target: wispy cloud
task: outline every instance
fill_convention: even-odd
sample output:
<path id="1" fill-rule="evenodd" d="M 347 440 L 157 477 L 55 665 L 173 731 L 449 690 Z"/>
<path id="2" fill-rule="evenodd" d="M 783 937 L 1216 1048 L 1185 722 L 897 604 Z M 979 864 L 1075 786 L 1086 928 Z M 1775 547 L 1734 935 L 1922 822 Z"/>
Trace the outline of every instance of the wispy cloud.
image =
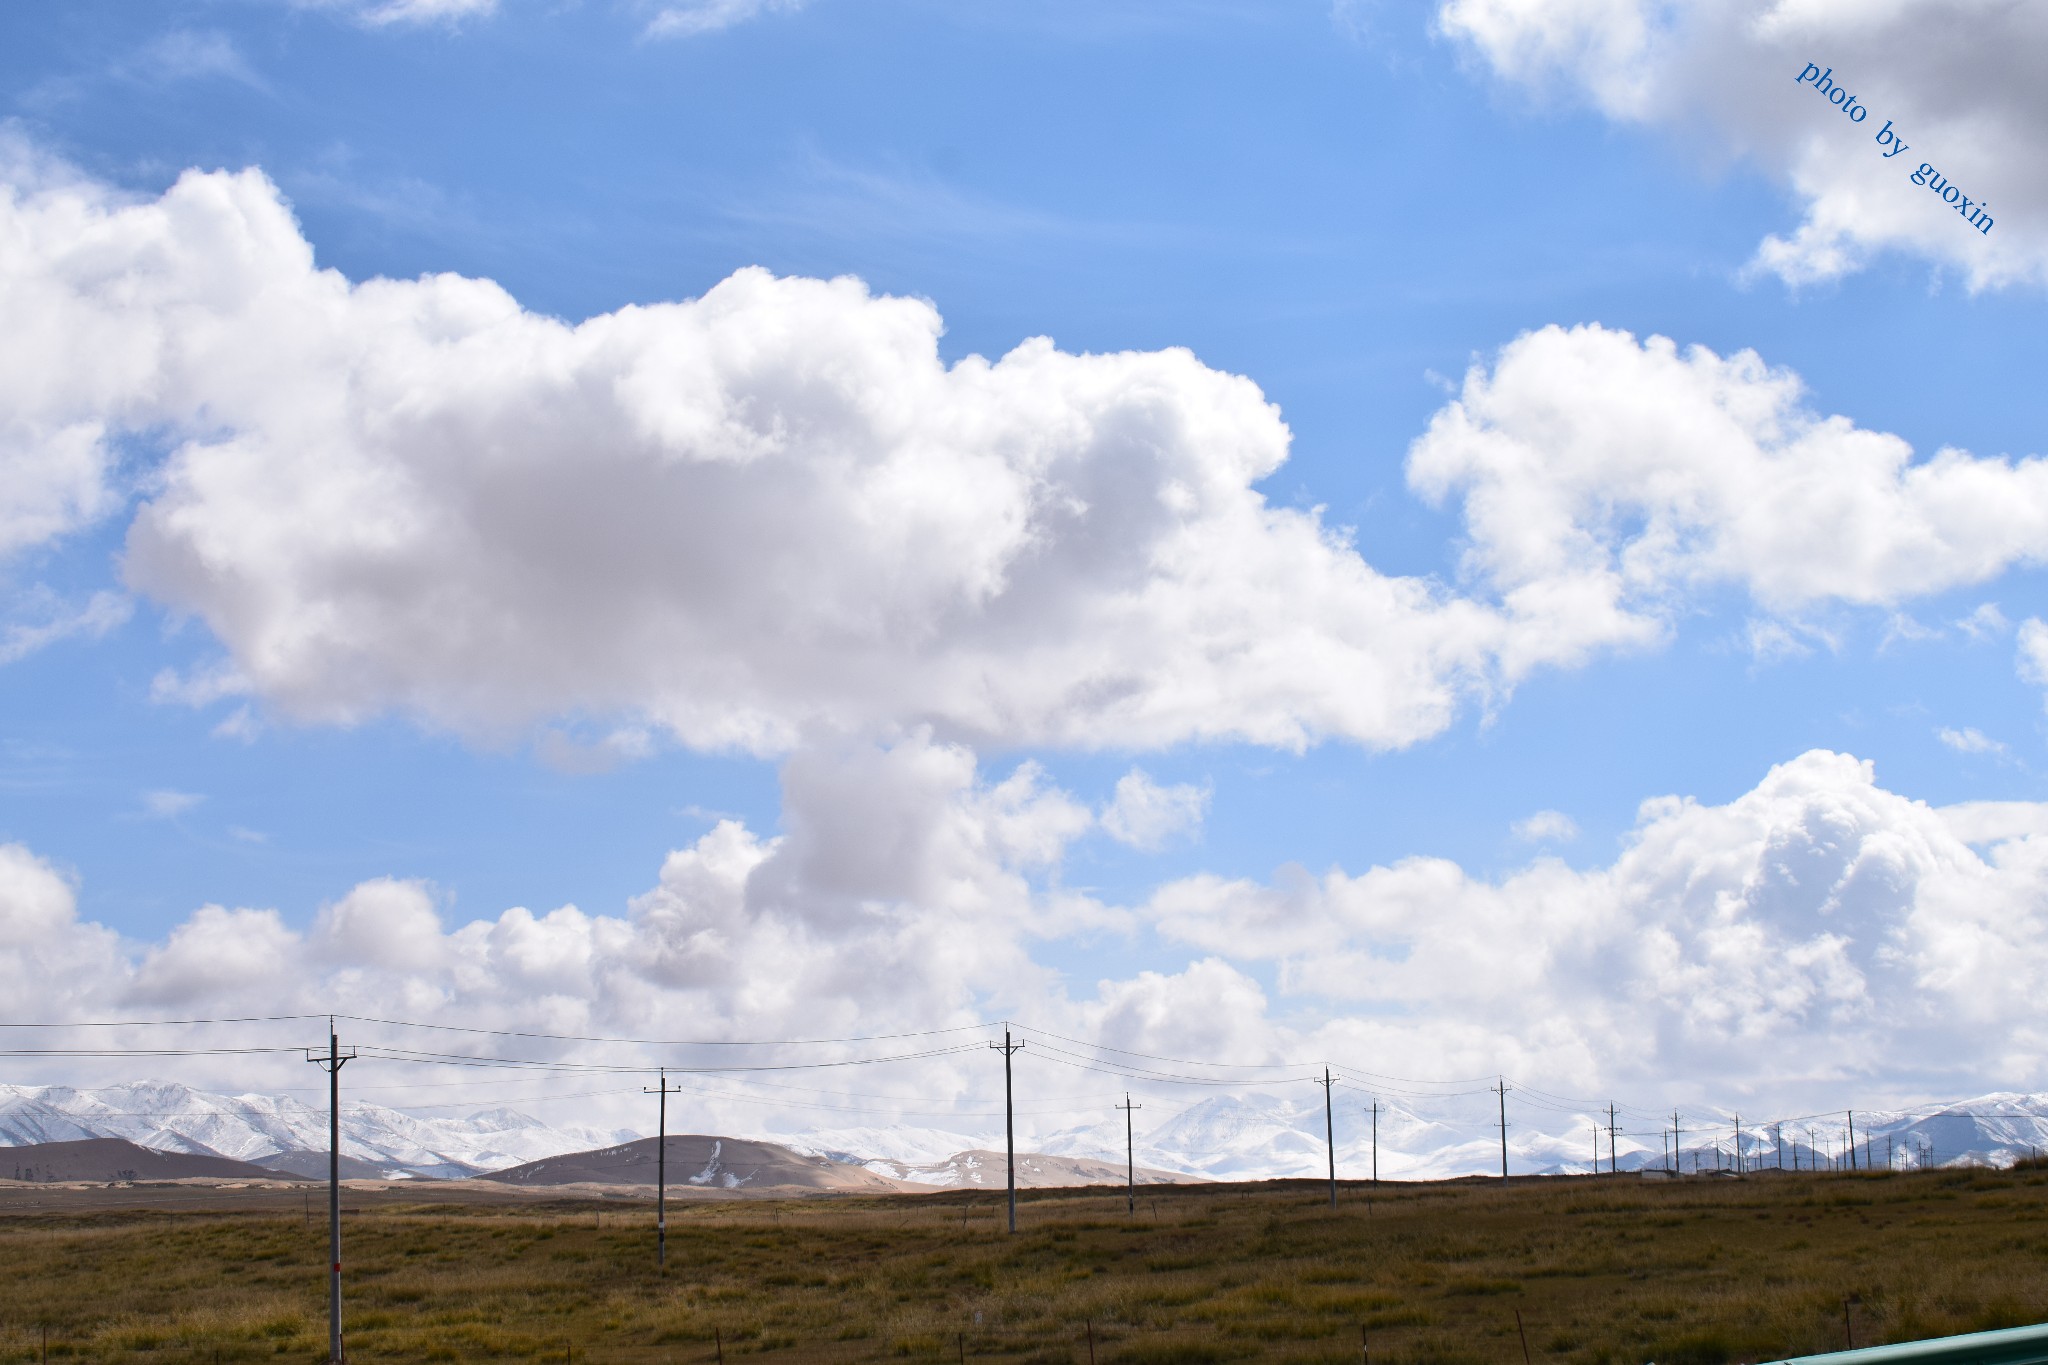
<path id="1" fill-rule="evenodd" d="M 1970 754 L 2002 754 L 2007 752 L 2007 745 L 1987 736 L 1973 727 L 1954 728 L 1942 727 L 1935 732 L 1941 743 L 1958 752 Z"/>
<path id="2" fill-rule="evenodd" d="M 1576 822 L 1564 812 L 1545 809 L 1512 824 L 1512 832 L 1516 840 L 1527 843 L 1563 843 L 1575 840 L 1580 832 Z"/>
<path id="3" fill-rule="evenodd" d="M 785 171 L 772 193 L 739 197 L 721 206 L 724 217 L 750 229 L 764 226 L 812 231 L 835 237 L 962 244 L 1037 242 L 1077 242 L 1112 248 L 1155 250 L 1166 244 L 1188 249 L 1215 248 L 1233 236 L 1197 225 L 1134 221 L 1061 214 L 980 192 L 926 166 L 900 163 L 852 165 L 813 151 Z M 1314 249 L 1309 242 L 1267 242 L 1267 246 L 1290 250 Z"/>
<path id="4" fill-rule="evenodd" d="M 118 69 L 117 74 L 128 78 L 163 83 L 192 80 L 223 79 L 239 82 L 257 90 L 270 89 L 228 34 L 209 30 L 174 30 L 154 40 Z"/>
<path id="5" fill-rule="evenodd" d="M 339 0 L 337 7 L 350 9 L 364 22 L 375 25 L 413 23 L 444 23 L 495 13 L 499 0 Z"/>
<path id="6" fill-rule="evenodd" d="M 96 592 L 80 607 L 67 606 L 50 590 L 39 587 L 23 596 L 29 619 L 13 621 L 0 630 L 0 665 L 11 664 L 55 642 L 74 637 L 99 638 L 125 623 L 132 615 L 133 603 L 126 595 L 109 591 Z"/>
<path id="7" fill-rule="evenodd" d="M 1958 620 L 1953 624 L 1973 641 L 1984 642 L 2001 637 L 2011 631 L 2012 624 L 1995 603 L 1985 602 L 1965 617 Z"/>
<path id="8" fill-rule="evenodd" d="M 559 729 L 549 729 L 541 734 L 534 747 L 536 756 L 542 763 L 558 772 L 577 775 L 602 773 L 648 757 L 654 750 L 653 735 L 644 727 L 626 726 L 614 730 L 593 740 L 581 740 Z"/>
<path id="9" fill-rule="evenodd" d="M 792 11 L 802 8 L 804 0 L 688 0 L 688 3 L 669 5 L 663 8 L 647 26 L 646 32 L 649 37 L 686 37 L 724 30 L 771 13 Z"/>
<path id="10" fill-rule="evenodd" d="M 1141 851 L 1156 851 L 1181 834 L 1198 832 L 1211 797 L 1208 788 L 1185 784 L 1162 786 L 1141 769 L 1133 769 L 1117 782 L 1113 801 L 1100 814 L 1101 827 L 1113 838 Z"/>
<path id="11" fill-rule="evenodd" d="M 2024 681 L 2048 686 L 2048 624 L 2037 618 L 2030 618 L 2019 625 L 2017 670 Z"/>
<path id="12" fill-rule="evenodd" d="M 170 789 L 155 789 L 142 793 L 142 803 L 144 811 L 149 817 L 157 819 L 174 819 L 192 810 L 204 801 L 204 795 Z"/>

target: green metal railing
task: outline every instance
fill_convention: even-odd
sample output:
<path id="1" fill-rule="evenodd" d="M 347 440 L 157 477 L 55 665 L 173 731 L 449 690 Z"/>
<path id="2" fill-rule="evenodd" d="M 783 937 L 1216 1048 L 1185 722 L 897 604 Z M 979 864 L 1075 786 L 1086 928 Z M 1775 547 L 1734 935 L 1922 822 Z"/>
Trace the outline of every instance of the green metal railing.
<path id="1" fill-rule="evenodd" d="M 1865 1348 L 1803 1357 L 1774 1363 L 1778 1365 L 1910 1365 L 2048 1365 L 2048 1325 L 2039 1325 Z"/>

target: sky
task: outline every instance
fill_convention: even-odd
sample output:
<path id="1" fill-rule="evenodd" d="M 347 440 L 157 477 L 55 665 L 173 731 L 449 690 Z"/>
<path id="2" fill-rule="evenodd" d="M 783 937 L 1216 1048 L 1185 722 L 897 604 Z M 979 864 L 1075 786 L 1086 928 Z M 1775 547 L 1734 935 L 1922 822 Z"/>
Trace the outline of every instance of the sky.
<path id="1" fill-rule="evenodd" d="M 2040 460 L 2048 243 L 2046 13 L 1992 0 L 1186 0 L 698 0 L 173 0 L 149 7 L 81 0 L 0 18 L 0 992 L 15 1024 L 340 1014 L 527 1033 L 748 1044 L 763 1066 L 882 1056 L 866 1038 L 946 1029 L 968 1052 L 826 1072 L 837 1099 L 736 1073 L 700 1097 L 702 1126 L 770 1132 L 988 1112 L 991 1020 L 1076 1040 L 1093 1069 L 1042 1067 L 1043 1123 L 1090 1122 L 1131 1084 L 1163 1111 L 1239 1080 L 1292 1084 L 1321 1065 L 1390 1095 L 1499 1075 L 1565 1098 L 1792 1112 L 2048 1087 L 2035 1004 L 2048 980 L 2047 465 Z M 11 1057 L 20 1083 L 168 1076 L 235 1089 L 306 1084 L 276 1057 Z M 464 1079 L 396 1061 L 356 1081 L 382 1097 L 544 1101 L 584 1080 Z M 302 1021 L 51 1033 L 111 1049 L 317 1042 L 325 1028 Z M 696 1065 L 712 1050 L 543 1038 L 519 1044 L 564 1065 Z M 1131 1077 L 1130 1053 L 1164 1058 L 1202 1086 Z M 508 1039 L 448 1032 L 435 1047 L 485 1055 Z M 419 1030 L 356 1025 L 396 1049 Z"/>

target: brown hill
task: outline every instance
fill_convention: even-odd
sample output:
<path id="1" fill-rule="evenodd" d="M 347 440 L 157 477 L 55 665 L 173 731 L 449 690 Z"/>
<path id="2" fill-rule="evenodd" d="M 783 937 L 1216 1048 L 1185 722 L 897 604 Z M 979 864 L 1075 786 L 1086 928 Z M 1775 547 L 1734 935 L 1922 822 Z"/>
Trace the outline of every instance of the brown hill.
<path id="1" fill-rule="evenodd" d="M 76 1181 L 171 1180 L 199 1178 L 289 1180 L 297 1177 L 248 1163 L 222 1157 L 158 1151 L 118 1138 L 97 1138 L 25 1145 L 0 1149 L 0 1177 L 40 1182 Z"/>
<path id="2" fill-rule="evenodd" d="M 774 1144 L 703 1135 L 671 1135 L 667 1140 L 667 1180 L 671 1190 L 787 1188 L 856 1191 L 898 1191 L 903 1185 L 858 1167 L 800 1154 Z M 478 1179 L 521 1185 L 554 1185 L 576 1183 L 655 1185 L 657 1177 L 657 1139 L 647 1138 L 604 1149 L 546 1158 L 485 1175 Z"/>

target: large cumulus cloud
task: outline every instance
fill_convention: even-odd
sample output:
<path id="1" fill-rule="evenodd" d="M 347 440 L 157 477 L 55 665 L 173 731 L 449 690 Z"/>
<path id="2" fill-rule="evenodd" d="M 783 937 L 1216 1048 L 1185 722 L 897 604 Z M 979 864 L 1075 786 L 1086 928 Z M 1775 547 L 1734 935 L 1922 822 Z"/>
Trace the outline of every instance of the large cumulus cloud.
<path id="1" fill-rule="evenodd" d="M 492 282 L 449 275 L 356 283 L 320 268 L 275 188 L 258 173 L 188 173 L 160 198 L 132 198 L 29 159 L 0 201 L 0 300 L 10 319 L 0 524 L 16 551 L 50 543 L 122 504 L 121 441 L 141 435 L 168 453 L 143 471 L 124 564 L 130 586 L 205 623 L 226 651 L 216 666 L 166 681 L 161 694 L 200 700 L 241 692 L 299 720 L 346 723 L 392 709 L 474 736 L 512 736 L 566 716 L 617 726 L 611 750 L 645 752 L 650 727 L 693 745 L 786 752 L 806 733 L 886 734 L 924 725 L 968 743 L 1148 747 L 1219 738 L 1295 747 L 1329 736 L 1389 748 L 1438 734 L 1470 699 L 1497 699 L 1524 674 L 1659 639 L 1663 605 L 1707 580 L 1742 581 L 1767 603 L 1894 601 L 2038 559 L 2048 521 L 2039 468 L 1945 452 L 1920 465 L 1901 441 L 1804 408 L 1795 378 L 1746 353 L 1726 359 L 1594 328 L 1526 334 L 1438 415 L 1410 458 L 1410 481 L 1429 497 L 1459 499 L 1472 535 L 1468 592 L 1381 572 L 1317 512 L 1271 506 L 1256 486 L 1287 458 L 1288 430 L 1254 385 L 1178 350 L 1077 356 L 1032 339 L 998 360 L 940 358 L 940 315 L 925 301 L 872 296 L 858 281 L 783 278 L 745 269 L 694 300 L 621 309 L 574 325 L 527 311 Z M 120 619 L 110 598 L 26 618 L 13 653 Z M 1784 509 L 1828 507 L 1829 537 Z"/>
<path id="2" fill-rule="evenodd" d="M 1834 277 L 1859 267 L 1877 252 L 1895 248 L 1954 265 L 1979 287 L 2048 281 L 2048 173 L 2036 151 L 2048 117 L 2048 97 L 2038 76 L 2038 55 L 2048 43 L 2048 10 L 2010 0 L 1444 0 L 1437 22 L 1502 78 L 1535 90 L 1565 88 L 1617 120 L 1655 124 L 1708 138 L 1785 180 L 1802 202 L 1806 215 L 1797 228 L 1760 246 L 1758 263 L 1795 282 Z M 1924 160 L 1989 207 L 1997 223 L 1985 235 L 1908 177 Z M 1809 61 L 1829 69 L 1871 114 L 1855 123 L 1796 79 Z M 1911 151 L 1885 160 L 1873 140 L 1887 119 L 1903 132 Z"/>
<path id="3" fill-rule="evenodd" d="M 251 173 L 187 175 L 159 199 L 135 202 L 72 180 L 8 196 L 8 312 L 39 357 L 9 379 L 19 444 L 67 470 L 104 467 L 110 432 L 175 433 L 129 536 L 125 571 L 135 588 L 204 620 L 228 651 L 229 667 L 185 685 L 186 696 L 244 689 L 305 720 L 345 721 L 392 707 L 471 733 L 516 729 L 556 713 L 635 713 L 693 744 L 780 750 L 808 725 L 852 730 L 928 722 L 962 736 L 1012 742 L 1143 745 L 1218 736 L 1291 746 L 1324 734 L 1399 745 L 1442 728 L 1504 622 L 1419 580 L 1381 576 L 1314 513 L 1271 507 L 1252 486 L 1286 458 L 1288 431 L 1255 387 L 1178 351 L 1075 356 L 1033 339 L 1001 359 L 940 360 L 938 313 L 921 300 L 875 297 L 855 280 L 785 279 L 746 269 L 692 301 L 631 308 L 573 325 L 525 311 L 494 283 L 451 276 L 355 284 L 319 268 L 273 185 Z M 25 535 L 49 535 L 87 515 L 92 499 L 53 475 L 13 516 Z"/>
<path id="4" fill-rule="evenodd" d="M 1721 807 L 1670 796 L 1645 802 L 1628 846 L 1612 864 L 1580 871 L 1544 857 L 1496 882 L 1474 877 L 1448 860 L 1416 858 L 1362 872 L 1289 870 L 1267 883 L 1196 876 L 1159 888 L 1146 910 L 1163 935 L 1201 948 L 1274 963 L 1284 992 L 1351 1021 L 1329 1025 L 1361 1055 L 1403 1058 L 1409 1074 L 1462 1076 L 1504 1067 L 1568 1086 L 1793 1100 L 1876 1089 L 1912 1095 L 2040 1081 L 2044 1032 L 2025 1004 L 2048 984 L 2048 866 L 2043 807 L 2016 803 L 1936 809 L 1880 787 L 1869 763 L 1818 750 L 1773 769 L 1754 789 Z"/>

